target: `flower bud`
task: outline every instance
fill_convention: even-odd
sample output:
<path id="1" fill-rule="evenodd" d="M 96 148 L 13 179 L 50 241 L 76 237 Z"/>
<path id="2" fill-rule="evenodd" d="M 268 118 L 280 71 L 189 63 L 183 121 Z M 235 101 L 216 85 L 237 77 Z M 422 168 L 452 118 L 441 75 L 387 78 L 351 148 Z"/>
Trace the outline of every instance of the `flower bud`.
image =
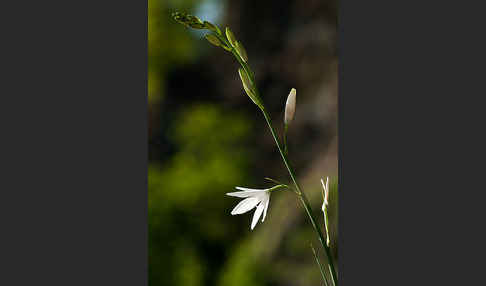
<path id="1" fill-rule="evenodd" d="M 175 20 L 180 23 L 185 25 L 186 26 L 191 27 L 197 29 L 205 29 L 206 27 L 202 21 L 197 17 L 189 14 L 178 12 L 174 12 L 172 15 Z"/>
<path id="2" fill-rule="evenodd" d="M 212 44 L 216 46 L 220 46 L 222 45 L 220 41 L 215 35 L 211 34 L 207 34 L 206 36 L 205 34 L 205 38 Z"/>
<path id="3" fill-rule="evenodd" d="M 325 185 L 323 179 L 321 179 L 321 183 L 323 188 L 323 202 L 322 209 L 324 212 L 325 206 L 329 205 L 328 201 L 329 195 L 329 177 L 326 177 L 326 181 Z"/>
<path id="4" fill-rule="evenodd" d="M 191 28 L 198 29 L 205 29 L 205 27 L 203 23 L 193 22 L 191 23 L 189 23 L 189 25 Z"/>
<path id="5" fill-rule="evenodd" d="M 247 63 L 248 59 L 246 51 L 243 46 L 240 42 L 236 41 L 235 44 L 235 48 L 237 52 L 245 63 L 246 61 Z"/>
<path id="6" fill-rule="evenodd" d="M 252 101 L 262 110 L 264 109 L 263 105 L 261 101 L 257 96 L 253 90 L 251 83 L 246 72 L 243 68 L 239 68 L 238 72 L 239 72 L 240 77 L 245 91 Z"/>
<path id="7" fill-rule="evenodd" d="M 221 35 L 221 32 L 219 28 L 211 23 L 207 21 L 204 21 L 204 24 L 207 29 L 217 33 Z"/>
<path id="8" fill-rule="evenodd" d="M 231 30 L 227 27 L 226 28 L 226 36 L 231 45 L 231 46 L 235 47 L 236 43 L 235 44 L 236 40 Z"/>
<path id="9" fill-rule="evenodd" d="M 285 125 L 288 125 L 293 119 L 295 114 L 296 100 L 296 89 L 294 88 L 292 88 L 288 96 L 286 103 L 284 121 Z"/>

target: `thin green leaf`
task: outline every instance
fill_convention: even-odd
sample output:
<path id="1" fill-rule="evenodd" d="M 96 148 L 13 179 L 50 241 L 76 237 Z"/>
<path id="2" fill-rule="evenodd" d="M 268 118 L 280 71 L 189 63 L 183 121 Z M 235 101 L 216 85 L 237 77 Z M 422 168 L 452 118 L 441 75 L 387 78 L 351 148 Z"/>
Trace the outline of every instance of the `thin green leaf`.
<path id="1" fill-rule="evenodd" d="M 324 282 L 326 286 L 329 286 L 324 270 L 319 260 L 316 252 L 312 244 L 310 244 L 310 246 L 312 250 L 313 254 L 317 264 L 318 264 L 322 279 Z"/>

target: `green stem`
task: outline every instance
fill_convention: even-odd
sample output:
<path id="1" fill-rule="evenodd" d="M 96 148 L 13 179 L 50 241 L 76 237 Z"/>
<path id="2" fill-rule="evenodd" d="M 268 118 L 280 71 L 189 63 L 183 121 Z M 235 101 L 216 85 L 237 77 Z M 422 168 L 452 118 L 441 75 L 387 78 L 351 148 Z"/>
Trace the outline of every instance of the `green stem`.
<path id="1" fill-rule="evenodd" d="M 287 141 L 286 137 L 287 137 L 288 124 L 284 124 L 284 132 L 283 137 L 284 151 L 285 155 L 288 155 L 288 150 Z"/>
<path id="2" fill-rule="evenodd" d="M 337 279 L 336 275 L 330 250 L 326 243 L 325 243 L 323 235 L 319 227 L 318 227 L 307 198 L 298 185 L 293 171 L 289 164 L 286 152 L 283 149 L 274 128 L 271 123 L 271 119 L 269 115 L 262 105 L 261 109 L 274 139 L 287 169 L 296 188 L 296 192 L 306 211 L 314 229 L 317 232 L 319 240 L 325 251 L 327 256 L 331 275 L 333 282 L 334 286 L 337 286 Z M 239 55 L 226 38 L 221 35 L 217 33 L 215 35 L 224 43 L 230 48 L 232 53 L 248 75 L 255 92 L 258 98 L 261 98 L 258 91 L 256 87 L 254 75 L 250 68 L 245 61 L 243 61 Z"/>
<path id="3" fill-rule="evenodd" d="M 301 190 L 295 178 L 294 172 L 289 163 L 286 155 L 283 150 L 274 128 L 271 122 L 271 119 L 269 115 L 266 110 L 262 110 L 263 113 L 272 135 L 276 143 L 282 158 L 287 169 L 294 184 L 298 194 L 299 198 L 303 205 L 314 229 L 318 233 L 318 238 L 326 253 L 331 272 L 331 277 L 335 286 L 337 286 L 337 279 L 330 250 L 325 241 L 322 232 L 318 226 L 315 219 L 311 208 L 308 200 L 305 194 Z"/>
<path id="4" fill-rule="evenodd" d="M 327 205 L 324 209 L 323 214 L 324 212 L 324 220 L 326 235 L 326 245 L 329 246 L 330 242 L 330 235 L 328 227 L 328 220 L 327 209 Z"/>

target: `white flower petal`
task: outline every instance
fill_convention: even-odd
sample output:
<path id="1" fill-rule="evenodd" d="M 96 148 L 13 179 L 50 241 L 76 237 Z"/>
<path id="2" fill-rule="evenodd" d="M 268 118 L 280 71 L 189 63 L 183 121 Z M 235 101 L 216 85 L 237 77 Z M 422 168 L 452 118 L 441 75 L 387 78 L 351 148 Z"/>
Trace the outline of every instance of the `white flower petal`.
<path id="1" fill-rule="evenodd" d="M 237 189 L 243 191 L 261 191 L 264 189 L 254 189 L 250 188 L 238 187 L 234 187 Z"/>
<path id="2" fill-rule="evenodd" d="M 254 208 L 260 201 L 261 200 L 255 197 L 251 197 L 243 200 L 235 206 L 235 207 L 231 212 L 232 215 L 242 214 Z"/>
<path id="3" fill-rule="evenodd" d="M 264 222 L 266 216 L 269 203 L 269 200 L 270 196 L 268 196 L 263 202 L 262 200 L 262 205 L 263 203 L 265 204 L 264 209 L 263 215 L 262 222 Z"/>
<path id="4" fill-rule="evenodd" d="M 256 210 L 253 217 L 251 227 L 251 229 L 252 231 L 258 221 L 264 209 L 263 201 L 262 203 L 260 203 L 256 209 Z"/>
<path id="5" fill-rule="evenodd" d="M 268 190 L 269 189 L 255 189 L 240 187 L 234 187 L 237 189 L 242 191 L 253 192 L 264 192 Z"/>
<path id="6" fill-rule="evenodd" d="M 233 192 L 229 193 L 226 193 L 226 195 L 235 197 L 246 198 L 251 197 L 255 197 L 261 192 Z"/>
<path id="7" fill-rule="evenodd" d="M 326 181 L 325 185 L 324 182 L 322 178 L 321 179 L 321 183 L 324 190 L 324 198 L 323 207 L 324 209 L 324 204 L 327 205 L 328 205 L 329 188 L 329 179 L 330 178 L 326 177 Z"/>
<path id="8" fill-rule="evenodd" d="M 236 189 L 241 190 L 243 191 L 237 192 L 226 193 L 226 195 L 231 196 L 244 198 L 252 196 L 256 196 L 259 194 L 265 193 L 268 189 L 253 189 L 238 187 L 236 187 Z"/>

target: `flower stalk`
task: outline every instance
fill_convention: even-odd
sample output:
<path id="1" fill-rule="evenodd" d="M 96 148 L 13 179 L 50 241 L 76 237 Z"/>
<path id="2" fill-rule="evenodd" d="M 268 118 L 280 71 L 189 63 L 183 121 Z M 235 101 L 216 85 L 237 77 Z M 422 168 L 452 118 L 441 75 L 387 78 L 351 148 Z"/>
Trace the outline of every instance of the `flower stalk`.
<path id="1" fill-rule="evenodd" d="M 249 97 L 259 108 L 262 112 L 279 151 L 285 166 L 292 180 L 297 195 L 305 210 L 322 246 L 324 249 L 327 257 L 330 275 L 334 286 L 338 286 L 338 282 L 329 245 L 325 240 L 322 231 L 318 226 L 310 205 L 305 193 L 303 193 L 296 180 L 294 172 L 288 160 L 286 144 L 282 146 L 273 126 L 271 119 L 261 99 L 260 94 L 256 85 L 255 77 L 248 64 L 248 60 L 246 52 L 241 43 L 238 42 L 229 28 L 225 30 L 226 38 L 218 27 L 206 21 L 202 22 L 198 17 L 177 12 L 172 15 L 177 21 L 189 27 L 197 29 L 206 29 L 214 32 L 209 38 L 205 37 L 213 44 L 218 44 L 226 50 L 231 52 L 242 67 L 239 72 L 244 88 Z M 288 124 L 295 111 L 295 89 L 294 94 L 288 107 L 291 108 L 293 99 L 293 110 L 289 110 L 289 115 L 285 120 L 284 134 L 283 139 L 285 144 Z M 252 229 L 263 211 L 269 206 L 260 203 L 261 206 L 256 212 L 252 225 Z M 234 210 L 235 214 L 244 211 L 248 211 L 252 207 L 256 206 L 256 201 L 252 201 L 245 208 Z M 259 191 L 269 196 L 269 189 Z M 274 186 L 281 189 L 286 185 Z M 264 196 L 265 203 L 268 202 Z M 216 38 L 221 42 L 216 42 Z M 260 202 L 263 200 L 260 196 Z M 230 193 L 231 194 L 235 195 L 237 193 Z M 322 275 L 322 267 L 320 267 Z"/>
<path id="2" fill-rule="evenodd" d="M 294 184 L 297 194 L 311 222 L 312 226 L 316 232 L 319 240 L 321 244 L 325 251 L 329 265 L 332 280 L 334 285 L 337 286 L 337 278 L 330 249 L 327 245 L 324 238 L 322 232 L 318 226 L 315 219 L 309 202 L 305 194 L 301 190 L 295 178 L 294 172 L 289 163 L 287 156 L 284 152 L 277 136 L 274 128 L 271 122 L 271 118 L 266 110 L 262 110 L 263 113 L 272 135 L 275 141 L 284 163 Z"/>

